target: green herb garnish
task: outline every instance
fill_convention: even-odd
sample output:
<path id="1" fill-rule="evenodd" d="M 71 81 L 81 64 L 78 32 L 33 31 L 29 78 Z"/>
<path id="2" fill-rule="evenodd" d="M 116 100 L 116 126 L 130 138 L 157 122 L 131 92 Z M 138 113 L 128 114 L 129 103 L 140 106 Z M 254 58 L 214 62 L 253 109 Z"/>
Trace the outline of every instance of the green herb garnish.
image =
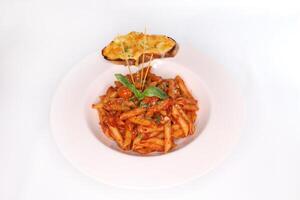
<path id="1" fill-rule="evenodd" d="M 154 97 L 152 96 L 159 97 L 160 99 L 164 99 L 168 98 L 167 94 L 164 91 L 157 87 L 153 86 L 149 86 L 148 88 L 144 90 L 143 94 L 148 97 Z"/>
<path id="2" fill-rule="evenodd" d="M 139 91 L 133 84 L 129 82 L 129 81 L 124 75 L 120 74 L 115 74 L 115 76 L 117 79 L 119 81 L 125 86 L 131 90 L 134 94 L 135 96 L 139 101 L 146 97 L 153 97 L 153 96 L 157 97 L 161 99 L 165 99 L 169 97 L 168 96 L 164 91 L 159 88 L 154 86 L 150 86 L 144 90 L 144 92 Z"/>
<path id="3" fill-rule="evenodd" d="M 142 100 L 144 97 L 144 95 L 137 89 L 136 88 L 133 84 L 129 82 L 127 78 L 121 74 L 115 74 L 115 76 L 117 79 L 119 81 L 125 86 L 131 90 L 138 99 L 138 100 Z"/>

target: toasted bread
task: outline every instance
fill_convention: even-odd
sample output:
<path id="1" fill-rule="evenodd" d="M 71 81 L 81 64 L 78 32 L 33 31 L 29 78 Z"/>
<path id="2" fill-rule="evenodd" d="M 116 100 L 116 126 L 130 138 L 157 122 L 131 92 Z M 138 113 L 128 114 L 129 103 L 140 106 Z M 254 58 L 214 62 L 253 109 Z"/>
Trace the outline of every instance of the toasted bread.
<path id="1" fill-rule="evenodd" d="M 105 59 L 110 61 L 116 64 L 125 65 L 129 64 L 130 65 L 135 65 L 140 64 L 144 62 L 148 62 L 152 56 L 154 60 L 155 58 L 170 57 L 174 57 L 177 52 L 179 47 L 175 40 L 169 37 L 162 35 L 146 35 L 142 33 L 131 32 L 126 35 L 119 36 L 112 41 L 109 45 L 102 49 L 102 54 Z"/>

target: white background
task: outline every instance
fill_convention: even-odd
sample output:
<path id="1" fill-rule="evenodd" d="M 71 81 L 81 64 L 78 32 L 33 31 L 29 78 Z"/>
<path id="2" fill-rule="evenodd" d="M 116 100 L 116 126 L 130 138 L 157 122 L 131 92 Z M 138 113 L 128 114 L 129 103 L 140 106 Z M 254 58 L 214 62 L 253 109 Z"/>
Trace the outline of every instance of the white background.
<path id="1" fill-rule="evenodd" d="M 296 200 L 300 199 L 300 74 L 300 23 L 299 6 L 296 1 L 260 1 L 256 0 L 242 1 L 208 1 L 174 0 L 122 1 L 112 0 L 108 1 L 92 0 L 83 1 L 65 0 L 40 1 L 36 0 L 0 0 L 0 196 L 0 200 L 70 199 L 74 200 L 81 199 L 195 199 L 210 200 L 271 199 L 276 200 L 283 199 Z M 49 126 L 49 111 L 51 99 L 60 80 L 77 62 L 90 53 L 100 49 L 118 33 L 125 33 L 132 30 L 143 31 L 146 25 L 150 33 L 163 33 L 171 36 L 179 42 L 193 42 L 198 49 L 226 67 L 238 79 L 247 102 L 248 113 L 246 126 L 242 132 L 240 142 L 228 159 L 216 169 L 199 179 L 174 188 L 150 191 L 130 190 L 112 187 L 99 183 L 83 175 L 72 167 L 61 155 L 52 138 Z"/>

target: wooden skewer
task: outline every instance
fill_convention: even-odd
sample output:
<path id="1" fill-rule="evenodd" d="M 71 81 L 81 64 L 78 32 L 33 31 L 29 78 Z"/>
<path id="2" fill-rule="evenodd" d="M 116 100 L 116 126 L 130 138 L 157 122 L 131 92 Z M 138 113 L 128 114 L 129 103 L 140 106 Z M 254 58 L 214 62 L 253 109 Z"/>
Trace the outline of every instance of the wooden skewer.
<path id="1" fill-rule="evenodd" d="M 131 40 L 132 38 L 135 44 L 136 48 L 138 48 L 138 44 L 136 40 L 135 41 L 135 37 L 134 39 L 130 34 Z M 138 67 L 139 65 L 139 59 L 135 60 L 135 66 Z"/>
<path id="2" fill-rule="evenodd" d="M 138 48 L 138 44 L 136 40 L 135 41 L 135 37 L 134 39 L 130 34 L 131 40 L 132 38 L 134 42 L 136 47 Z M 139 63 L 139 59 L 135 60 L 135 64 L 134 62 L 135 67 L 137 67 L 138 69 Z M 138 74 L 137 72 L 136 74 Z"/>
<path id="3" fill-rule="evenodd" d="M 146 26 L 144 30 L 143 41 L 143 51 L 142 55 L 143 53 L 141 68 L 141 73 L 140 80 L 142 85 L 143 82 L 143 76 L 144 68 L 145 54 L 145 45 L 146 41 L 145 43 L 146 30 Z"/>
<path id="4" fill-rule="evenodd" d="M 134 78 L 131 71 L 131 68 L 130 68 L 128 60 L 127 55 L 124 54 L 126 53 L 125 50 L 124 45 L 122 41 L 121 40 L 121 45 L 123 53 L 125 56 L 126 65 L 129 71 L 131 79 L 133 84 L 135 84 Z"/>
<path id="5" fill-rule="evenodd" d="M 151 54 L 150 61 L 149 60 L 149 65 L 147 67 L 144 79 L 142 85 L 142 90 L 143 90 L 146 80 L 148 74 L 151 64 L 151 62 L 153 58 L 153 54 Z"/>
<path id="6" fill-rule="evenodd" d="M 131 68 L 130 68 L 128 60 L 126 58 L 126 64 L 130 74 L 131 79 L 133 84 L 135 84 L 135 81 L 133 75 L 131 71 Z"/>

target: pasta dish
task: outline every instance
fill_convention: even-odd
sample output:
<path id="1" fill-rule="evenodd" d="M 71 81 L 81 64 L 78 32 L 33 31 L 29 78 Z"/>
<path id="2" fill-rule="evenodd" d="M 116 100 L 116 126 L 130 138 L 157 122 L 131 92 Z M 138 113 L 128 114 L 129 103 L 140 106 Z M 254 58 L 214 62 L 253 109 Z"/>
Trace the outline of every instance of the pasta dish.
<path id="1" fill-rule="evenodd" d="M 165 79 L 151 72 L 151 66 L 149 69 L 143 90 L 139 80 L 141 72 L 137 72 L 131 75 L 135 84 L 131 82 L 130 75 L 123 76 L 120 74 L 116 74 L 118 81 L 115 81 L 115 85 L 109 87 L 104 95 L 100 96 L 100 101 L 92 106 L 97 110 L 99 117 L 101 127 L 103 132 L 107 137 L 116 142 L 121 149 L 125 151 L 133 151 L 142 154 L 148 154 L 154 152 L 170 152 L 176 145 L 176 140 L 187 137 L 193 134 L 195 130 L 196 111 L 198 110 L 197 100 L 193 97 L 182 78 L 180 76 L 170 79 Z M 134 92 L 142 90 L 141 97 Z M 135 87 L 136 91 L 129 89 L 131 87 Z"/>

